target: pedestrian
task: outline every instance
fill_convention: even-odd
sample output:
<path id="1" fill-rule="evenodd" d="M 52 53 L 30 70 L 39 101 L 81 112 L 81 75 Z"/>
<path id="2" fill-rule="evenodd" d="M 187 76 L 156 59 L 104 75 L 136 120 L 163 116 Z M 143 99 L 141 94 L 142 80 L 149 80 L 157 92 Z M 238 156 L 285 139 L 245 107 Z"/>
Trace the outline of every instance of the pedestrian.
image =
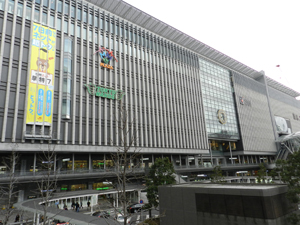
<path id="1" fill-rule="evenodd" d="M 79 203 L 77 201 L 75 206 L 76 208 L 76 212 L 79 212 Z"/>
<path id="2" fill-rule="evenodd" d="M 87 211 L 90 207 L 90 202 L 88 200 L 87 205 Z"/>
<path id="3" fill-rule="evenodd" d="M 81 200 L 80 204 L 80 208 L 83 209 L 83 204 Z"/>
<path id="4" fill-rule="evenodd" d="M 15 222 L 19 222 L 20 218 L 19 214 L 17 214 L 15 218 Z"/>
<path id="5" fill-rule="evenodd" d="M 73 211 L 74 209 L 75 211 L 75 202 L 73 200 L 71 206 Z"/>
<path id="6" fill-rule="evenodd" d="M 68 210 L 66 203 L 64 203 L 64 210 Z"/>

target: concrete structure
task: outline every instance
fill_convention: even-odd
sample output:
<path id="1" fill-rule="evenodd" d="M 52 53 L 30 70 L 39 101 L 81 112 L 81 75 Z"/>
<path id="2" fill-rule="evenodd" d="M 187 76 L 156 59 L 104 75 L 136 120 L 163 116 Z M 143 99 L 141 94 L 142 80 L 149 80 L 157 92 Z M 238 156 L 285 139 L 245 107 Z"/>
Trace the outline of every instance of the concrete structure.
<path id="1" fill-rule="evenodd" d="M 160 219 L 162 225 L 192 224 L 197 225 L 215 224 L 217 225 L 222 224 L 231 225 L 240 224 L 238 225 L 262 224 L 287 225 L 286 215 L 298 209 L 297 205 L 291 205 L 287 200 L 285 196 L 287 191 L 287 186 L 283 185 L 264 185 L 238 184 L 216 184 L 191 183 L 171 186 L 163 186 L 159 187 L 160 205 L 160 213 L 166 215 Z"/>
<path id="2" fill-rule="evenodd" d="M 110 183 L 115 181 L 115 166 L 111 156 L 121 144 L 118 134 L 116 118 L 119 103 L 124 104 L 137 135 L 136 147 L 141 150 L 139 157 L 131 161 L 129 167 L 138 166 L 140 174 L 159 157 L 168 157 L 173 163 L 178 174 L 187 176 L 189 180 L 195 180 L 199 173 L 209 174 L 217 164 L 230 175 L 234 175 L 237 170 L 247 170 L 252 175 L 262 162 L 268 164 L 274 163 L 276 157 L 286 157 L 283 150 L 279 156 L 278 151 L 291 146 L 277 145 L 276 141 L 280 135 L 286 135 L 300 130 L 300 122 L 299 115 L 300 103 L 295 99 L 300 93 L 278 83 L 261 72 L 256 71 L 155 18 L 120 0 L 50 0 L 25 1 L 21 0 L 0 0 L 0 157 L 8 156 L 13 150 L 22 156 L 14 171 L 20 182 L 19 202 L 29 198 L 36 187 L 32 181 L 37 180 L 43 172 L 43 164 L 51 162 L 58 181 L 58 191 L 111 188 Z M 50 147 L 56 152 L 54 161 L 39 160 L 41 153 Z M 7 182 L 7 168 L 1 164 L 0 183 Z"/>

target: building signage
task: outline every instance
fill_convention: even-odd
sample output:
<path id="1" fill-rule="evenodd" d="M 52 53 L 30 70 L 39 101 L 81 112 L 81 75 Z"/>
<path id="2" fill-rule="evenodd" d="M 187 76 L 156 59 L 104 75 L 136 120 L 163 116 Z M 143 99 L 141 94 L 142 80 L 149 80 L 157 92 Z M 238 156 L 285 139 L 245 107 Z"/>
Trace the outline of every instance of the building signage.
<path id="1" fill-rule="evenodd" d="M 109 64 L 110 60 L 113 58 L 118 62 L 114 55 L 113 56 L 113 51 L 108 51 L 110 50 L 100 47 L 98 48 L 100 49 L 93 54 L 99 53 L 100 57 L 101 57 L 101 61 L 100 66 L 104 67 L 105 68 L 112 69 L 114 68 L 110 65 Z"/>
<path id="2" fill-rule="evenodd" d="M 99 97 L 104 97 L 104 98 L 120 100 L 122 99 L 123 95 L 125 95 L 125 93 L 121 90 L 114 90 L 111 88 L 103 86 L 98 86 L 94 84 L 85 84 L 86 87 L 90 95 L 96 96 Z"/>
<path id="3" fill-rule="evenodd" d="M 239 99 L 240 104 L 243 105 L 247 106 L 251 106 L 251 101 L 248 100 L 243 98 L 243 97 L 240 96 Z"/>
<path id="4" fill-rule="evenodd" d="M 27 109 L 26 124 L 39 124 L 50 125 L 52 124 L 53 100 L 54 80 L 55 60 L 56 38 L 56 32 L 55 30 L 39 24 L 33 22 L 32 30 L 32 34 L 30 46 L 31 50 L 31 56 L 30 64 L 28 89 L 27 104 Z"/>
<path id="5" fill-rule="evenodd" d="M 221 109 L 219 109 L 217 113 L 219 121 L 221 124 L 225 124 L 227 121 L 227 117 L 225 111 Z"/>

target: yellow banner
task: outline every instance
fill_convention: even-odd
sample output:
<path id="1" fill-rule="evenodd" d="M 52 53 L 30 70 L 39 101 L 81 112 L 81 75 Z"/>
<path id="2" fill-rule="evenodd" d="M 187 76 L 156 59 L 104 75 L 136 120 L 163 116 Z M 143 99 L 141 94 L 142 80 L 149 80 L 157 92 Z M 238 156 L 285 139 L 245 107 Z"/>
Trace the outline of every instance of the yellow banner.
<path id="1" fill-rule="evenodd" d="M 27 113 L 26 124 L 39 124 L 50 125 L 52 124 L 53 102 L 54 81 L 55 67 L 55 56 L 56 36 L 56 32 L 55 30 L 39 24 L 33 23 L 32 35 L 31 50 L 31 60 L 29 74 L 29 80 L 28 89 L 29 89 L 27 101 Z"/>

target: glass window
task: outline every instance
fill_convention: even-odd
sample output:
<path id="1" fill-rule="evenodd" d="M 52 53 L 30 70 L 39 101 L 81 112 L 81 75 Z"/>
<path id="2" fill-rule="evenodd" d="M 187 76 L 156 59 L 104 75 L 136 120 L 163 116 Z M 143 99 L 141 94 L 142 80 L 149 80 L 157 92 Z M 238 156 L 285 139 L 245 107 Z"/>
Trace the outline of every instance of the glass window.
<path id="1" fill-rule="evenodd" d="M 50 0 L 50 8 L 54 10 L 55 10 L 56 2 L 56 0 Z"/>
<path id="2" fill-rule="evenodd" d="M 120 36 L 123 37 L 123 28 L 121 26 L 120 31 Z"/>
<path id="3" fill-rule="evenodd" d="M 43 11 L 42 18 L 42 23 L 47 24 L 47 13 L 44 13 Z"/>
<path id="4" fill-rule="evenodd" d="M 85 28 L 83 28 L 83 39 L 86 40 L 87 40 L 87 29 Z"/>
<path id="5" fill-rule="evenodd" d="M 72 73 L 72 60 L 68 58 L 64 58 L 64 73 Z M 65 88 L 64 90 L 66 90 Z"/>
<path id="6" fill-rule="evenodd" d="M 43 6 L 48 7 L 48 0 L 43 0 Z"/>
<path id="7" fill-rule="evenodd" d="M 57 30 L 61 31 L 61 19 L 59 18 L 57 18 L 57 22 L 56 26 Z"/>
<path id="8" fill-rule="evenodd" d="M 35 21 L 39 21 L 39 13 L 40 13 L 38 9 L 35 9 L 34 14 L 34 19 Z"/>
<path id="9" fill-rule="evenodd" d="M 77 19 L 80 20 L 81 20 L 81 9 L 77 9 Z"/>
<path id="10" fill-rule="evenodd" d="M 35 0 L 35 3 L 40 4 L 41 2 L 41 0 Z"/>
<path id="11" fill-rule="evenodd" d="M 108 37 L 105 37 L 105 47 L 108 47 L 109 43 Z"/>
<path id="12" fill-rule="evenodd" d="M 13 14 L 14 12 L 14 3 L 16 3 L 12 0 L 9 0 L 8 7 L 8 12 Z"/>
<path id="13" fill-rule="evenodd" d="M 89 14 L 89 19 L 88 23 L 91 25 L 93 25 L 93 15 L 91 14 Z"/>
<path id="14" fill-rule="evenodd" d="M 75 34 L 75 24 L 71 23 L 70 30 L 70 34 L 74 36 Z"/>
<path id="15" fill-rule="evenodd" d="M 55 16 L 51 15 L 50 16 L 49 26 L 54 27 L 54 17 Z"/>
<path id="16" fill-rule="evenodd" d="M 5 4 L 5 0 L 0 0 L 0 10 L 4 10 Z"/>
<path id="17" fill-rule="evenodd" d="M 119 26 L 117 24 L 115 27 L 115 35 L 119 35 Z"/>
<path id="18" fill-rule="evenodd" d="M 65 1 L 64 6 L 64 14 L 67 14 L 68 16 L 69 12 L 69 6 Z"/>
<path id="19" fill-rule="evenodd" d="M 85 22 L 86 24 L 87 20 L 87 12 L 85 11 L 83 11 L 83 22 Z"/>
<path id="20" fill-rule="evenodd" d="M 68 33 L 68 22 L 66 21 L 64 21 L 64 33 Z"/>
<path id="21" fill-rule="evenodd" d="M 62 1 L 59 0 L 58 3 L 58 7 L 57 11 L 61 13 L 62 13 Z"/>
<path id="22" fill-rule="evenodd" d="M 77 37 L 80 38 L 81 38 L 81 27 L 79 26 L 77 26 Z"/>
<path id="23" fill-rule="evenodd" d="M 75 18 L 75 7 L 73 6 L 71 6 L 71 17 L 74 18 Z"/>
<path id="24" fill-rule="evenodd" d="M 67 119 L 71 118 L 70 117 L 71 107 L 71 101 L 68 99 L 63 99 L 62 110 L 62 116 Z"/>
<path id="25" fill-rule="evenodd" d="M 89 41 L 92 42 L 92 32 L 93 31 L 89 30 Z"/>
<path id="26" fill-rule="evenodd" d="M 104 46 L 103 41 L 103 37 L 104 36 L 100 35 L 100 41 L 99 45 Z"/>
<path id="27" fill-rule="evenodd" d="M 114 33 L 114 24 L 112 22 L 110 25 L 110 32 L 113 33 Z"/>
<path id="28" fill-rule="evenodd" d="M 95 33 L 95 43 L 98 44 L 98 33 Z"/>
<path id="29" fill-rule="evenodd" d="M 94 18 L 94 26 L 97 27 L 98 27 L 98 21 L 99 19 L 96 15 Z"/>
<path id="30" fill-rule="evenodd" d="M 19 3 L 18 2 L 17 11 L 17 16 L 18 16 L 22 17 L 23 15 L 23 4 Z"/>
<path id="31" fill-rule="evenodd" d="M 100 20 L 100 29 L 103 29 L 103 24 L 104 22 L 102 18 Z"/>
<path id="32" fill-rule="evenodd" d="M 30 20 L 31 18 L 31 9 L 28 5 L 26 8 L 26 19 Z"/>
<path id="33" fill-rule="evenodd" d="M 107 21 L 105 21 L 105 31 L 109 31 L 109 22 Z"/>

